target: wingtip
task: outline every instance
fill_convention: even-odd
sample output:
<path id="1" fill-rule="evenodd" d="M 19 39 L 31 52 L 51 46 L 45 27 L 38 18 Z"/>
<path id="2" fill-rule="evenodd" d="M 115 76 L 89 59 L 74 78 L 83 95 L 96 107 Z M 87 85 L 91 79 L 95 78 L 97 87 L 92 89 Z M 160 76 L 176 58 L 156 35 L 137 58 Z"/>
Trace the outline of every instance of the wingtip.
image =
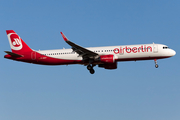
<path id="1" fill-rule="evenodd" d="M 65 41 L 68 41 L 67 37 L 61 32 L 60 32 L 62 36 Z"/>

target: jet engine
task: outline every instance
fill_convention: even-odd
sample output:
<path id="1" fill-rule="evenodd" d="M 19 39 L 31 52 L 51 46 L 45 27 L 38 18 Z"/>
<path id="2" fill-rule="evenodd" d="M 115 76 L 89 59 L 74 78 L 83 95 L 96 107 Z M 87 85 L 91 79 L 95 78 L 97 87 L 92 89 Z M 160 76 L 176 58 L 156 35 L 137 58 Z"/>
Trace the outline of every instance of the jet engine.
<path id="1" fill-rule="evenodd" d="M 99 64 L 98 67 L 101 67 L 107 69 L 117 69 L 117 62 L 113 63 L 111 63 Z"/>
<path id="2" fill-rule="evenodd" d="M 114 55 L 101 55 L 99 58 L 100 62 L 105 63 L 114 63 L 115 61 Z"/>
<path id="3" fill-rule="evenodd" d="M 107 69 L 117 69 L 117 62 L 115 62 L 115 60 L 114 55 L 102 55 L 99 57 L 99 61 L 103 64 L 99 64 L 98 67 L 101 67 Z"/>

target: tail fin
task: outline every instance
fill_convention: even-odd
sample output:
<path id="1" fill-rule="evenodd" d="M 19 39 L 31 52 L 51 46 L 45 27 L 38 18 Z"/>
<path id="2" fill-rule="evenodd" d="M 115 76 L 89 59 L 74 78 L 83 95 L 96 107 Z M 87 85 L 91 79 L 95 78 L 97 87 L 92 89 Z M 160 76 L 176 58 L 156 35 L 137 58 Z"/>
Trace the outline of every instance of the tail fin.
<path id="1" fill-rule="evenodd" d="M 32 50 L 19 36 L 12 30 L 6 30 L 8 39 L 9 41 L 12 52 L 18 54 L 22 54 L 26 52 L 32 51 Z"/>

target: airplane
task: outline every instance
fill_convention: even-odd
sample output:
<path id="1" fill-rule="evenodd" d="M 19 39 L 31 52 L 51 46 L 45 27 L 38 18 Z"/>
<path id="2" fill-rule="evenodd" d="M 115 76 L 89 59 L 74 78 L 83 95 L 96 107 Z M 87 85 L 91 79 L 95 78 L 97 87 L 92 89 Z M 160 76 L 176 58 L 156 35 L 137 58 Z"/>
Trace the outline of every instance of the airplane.
<path id="1" fill-rule="evenodd" d="M 72 42 L 61 32 L 60 32 L 65 42 L 71 46 L 71 49 L 67 49 L 45 50 L 39 50 L 37 51 L 32 49 L 12 30 L 6 30 L 7 35 L 12 52 L 8 51 L 4 52 L 7 53 L 4 57 L 5 58 L 13 60 L 18 61 L 36 64 L 47 65 L 59 65 L 80 64 L 86 66 L 90 73 L 93 74 L 95 73 L 94 66 L 98 65 L 96 66 L 106 69 L 117 69 L 117 62 L 126 61 L 150 60 L 154 60 L 155 64 L 155 67 L 158 68 L 157 59 L 159 59 L 168 58 L 173 56 L 177 53 L 175 51 L 171 49 L 167 46 L 162 44 L 154 44 L 156 43 L 151 44 L 129 45 L 118 46 L 96 47 L 91 47 L 85 48 L 76 44 Z"/>

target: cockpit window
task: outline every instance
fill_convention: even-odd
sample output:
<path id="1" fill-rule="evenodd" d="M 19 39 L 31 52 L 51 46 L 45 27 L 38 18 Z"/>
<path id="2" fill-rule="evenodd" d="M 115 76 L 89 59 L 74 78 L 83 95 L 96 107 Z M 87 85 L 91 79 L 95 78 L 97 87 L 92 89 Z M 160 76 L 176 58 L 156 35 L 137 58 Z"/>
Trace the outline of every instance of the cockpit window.
<path id="1" fill-rule="evenodd" d="M 170 48 L 166 46 L 164 47 L 162 48 L 164 49 L 168 49 Z"/>

